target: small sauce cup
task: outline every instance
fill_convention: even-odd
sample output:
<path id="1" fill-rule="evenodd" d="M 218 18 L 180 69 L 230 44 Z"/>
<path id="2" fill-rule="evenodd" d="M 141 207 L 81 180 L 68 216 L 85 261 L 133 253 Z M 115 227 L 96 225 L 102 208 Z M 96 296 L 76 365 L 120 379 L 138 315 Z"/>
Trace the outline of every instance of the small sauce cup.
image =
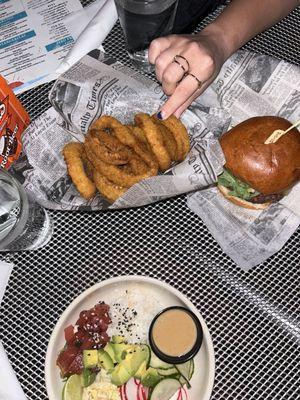
<path id="1" fill-rule="evenodd" d="M 193 358 L 198 352 L 202 344 L 203 336 L 203 331 L 200 321 L 192 311 L 184 307 L 174 306 L 162 310 L 152 321 L 149 332 L 149 342 L 152 349 L 156 356 L 163 361 L 172 364 L 181 364 Z"/>

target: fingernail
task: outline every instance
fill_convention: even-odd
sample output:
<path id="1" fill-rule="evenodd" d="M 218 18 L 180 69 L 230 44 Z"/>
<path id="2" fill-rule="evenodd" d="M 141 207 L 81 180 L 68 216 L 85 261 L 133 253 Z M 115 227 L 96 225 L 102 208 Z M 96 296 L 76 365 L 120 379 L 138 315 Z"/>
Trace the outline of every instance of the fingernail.
<path id="1" fill-rule="evenodd" d="M 163 120 L 163 116 L 161 111 L 159 111 L 156 115 L 157 118 L 161 120 Z"/>

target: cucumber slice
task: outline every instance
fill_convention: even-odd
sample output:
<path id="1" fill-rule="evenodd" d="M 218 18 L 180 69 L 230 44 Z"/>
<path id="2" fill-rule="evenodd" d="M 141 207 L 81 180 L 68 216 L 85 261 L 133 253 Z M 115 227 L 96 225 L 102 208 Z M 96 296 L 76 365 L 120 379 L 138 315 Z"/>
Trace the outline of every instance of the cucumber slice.
<path id="1" fill-rule="evenodd" d="M 178 371 L 183 377 L 186 381 L 189 381 L 189 379 L 190 365 L 191 361 L 188 361 L 182 364 L 176 364 L 175 367 Z"/>
<path id="2" fill-rule="evenodd" d="M 149 363 L 150 367 L 152 367 L 158 369 L 166 369 L 173 368 L 173 365 L 171 364 L 169 364 L 161 360 L 155 355 L 153 351 L 151 351 L 150 364 Z"/>
<path id="3" fill-rule="evenodd" d="M 166 375 L 168 376 L 163 376 L 159 374 L 163 379 L 169 378 L 171 379 L 180 380 L 181 375 L 178 372 L 178 370 L 176 374 Z M 181 385 L 184 386 L 186 384 L 184 380 L 184 383 Z"/>
<path id="4" fill-rule="evenodd" d="M 191 387 L 190 383 L 181 375 L 180 374 L 179 381 L 183 387 L 184 386 L 186 385 L 186 386 L 189 390 Z"/>
<path id="5" fill-rule="evenodd" d="M 192 360 L 194 359 L 190 360 L 190 366 L 188 379 L 190 380 L 192 377 L 194 373 L 194 360 Z"/>
<path id="6" fill-rule="evenodd" d="M 151 349 L 149 345 L 143 344 L 144 351 L 145 351 L 147 355 L 145 359 L 146 359 L 146 363 L 147 367 L 150 366 L 150 362 L 151 354 L 152 354 Z"/>
<path id="7" fill-rule="evenodd" d="M 166 376 L 167 377 L 171 375 L 175 375 L 178 374 L 178 370 L 174 367 L 166 369 L 163 369 L 157 368 L 157 372 L 162 376 Z"/>
<path id="8" fill-rule="evenodd" d="M 155 386 L 151 394 L 150 399 L 151 400 L 170 400 L 175 393 L 181 388 L 181 385 L 179 381 L 175 379 L 164 379 Z"/>
<path id="9" fill-rule="evenodd" d="M 191 377 L 190 375 L 192 375 L 194 370 L 194 364 L 193 360 L 191 360 L 184 363 L 175 365 L 175 367 L 180 374 L 181 376 L 179 379 L 179 380 L 182 385 L 186 384 L 186 385 L 189 389 L 191 386 L 189 381 Z"/>

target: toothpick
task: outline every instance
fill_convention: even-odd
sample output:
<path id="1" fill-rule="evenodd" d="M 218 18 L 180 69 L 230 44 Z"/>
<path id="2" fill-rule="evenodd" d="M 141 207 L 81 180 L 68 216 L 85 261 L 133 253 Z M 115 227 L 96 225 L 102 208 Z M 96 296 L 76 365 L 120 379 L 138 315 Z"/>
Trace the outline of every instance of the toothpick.
<path id="1" fill-rule="evenodd" d="M 286 130 L 285 131 L 281 130 L 276 130 L 266 139 L 265 144 L 275 143 L 284 135 L 290 131 L 294 128 L 296 128 L 299 124 L 300 126 L 300 120 Z"/>

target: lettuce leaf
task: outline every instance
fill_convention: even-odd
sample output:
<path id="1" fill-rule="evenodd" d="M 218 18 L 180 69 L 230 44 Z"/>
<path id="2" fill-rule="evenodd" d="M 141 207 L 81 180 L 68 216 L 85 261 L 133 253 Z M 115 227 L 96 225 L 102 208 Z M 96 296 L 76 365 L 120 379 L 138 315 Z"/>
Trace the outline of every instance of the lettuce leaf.
<path id="1" fill-rule="evenodd" d="M 225 168 L 223 172 L 218 178 L 218 184 L 224 186 L 230 190 L 229 194 L 233 196 L 238 197 L 247 201 L 248 200 L 260 194 L 260 193 L 254 190 L 251 186 L 235 177 L 227 170 Z"/>

